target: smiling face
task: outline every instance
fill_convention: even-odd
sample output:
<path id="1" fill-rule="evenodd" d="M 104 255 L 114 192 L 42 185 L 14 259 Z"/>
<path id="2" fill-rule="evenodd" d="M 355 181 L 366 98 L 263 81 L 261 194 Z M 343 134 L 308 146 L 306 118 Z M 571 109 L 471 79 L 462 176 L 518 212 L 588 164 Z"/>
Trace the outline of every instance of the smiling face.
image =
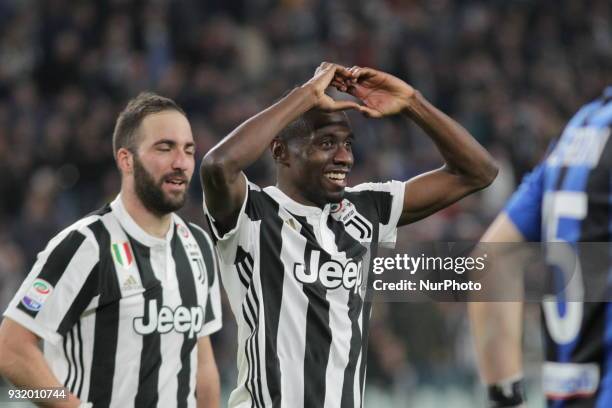
<path id="1" fill-rule="evenodd" d="M 146 209 L 157 215 L 163 215 L 180 209 L 185 203 L 188 185 L 193 174 L 195 163 L 194 156 L 195 146 L 189 122 L 183 114 L 174 110 L 167 110 L 145 116 L 138 130 L 139 134 L 136 150 L 133 154 L 133 180 L 135 193 Z"/>
<path id="2" fill-rule="evenodd" d="M 288 194 L 299 202 L 319 206 L 323 206 L 328 203 L 336 203 L 341 201 L 344 195 L 344 190 L 347 185 L 347 176 L 353 165 L 354 160 L 352 150 L 353 135 L 346 114 L 339 112 L 329 113 L 318 111 L 309 111 L 304 116 L 304 120 L 310 128 L 309 134 L 290 137 L 283 141 L 286 151 L 282 158 L 276 158 L 280 165 L 279 170 L 279 183 L 286 189 Z"/>

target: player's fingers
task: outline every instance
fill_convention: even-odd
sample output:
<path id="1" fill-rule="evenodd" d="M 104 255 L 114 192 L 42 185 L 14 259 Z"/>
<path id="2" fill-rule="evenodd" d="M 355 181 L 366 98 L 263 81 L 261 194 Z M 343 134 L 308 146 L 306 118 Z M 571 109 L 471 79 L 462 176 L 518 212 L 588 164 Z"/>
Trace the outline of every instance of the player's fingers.
<path id="1" fill-rule="evenodd" d="M 345 92 L 347 91 L 347 87 L 346 86 L 343 82 L 338 82 L 340 81 L 333 80 L 331 83 L 331 85 L 340 91 Z"/>
<path id="2" fill-rule="evenodd" d="M 357 103 L 353 101 L 334 101 L 332 106 L 332 110 L 336 111 L 345 110 L 351 109 L 360 110 L 360 105 Z"/>
<path id="3" fill-rule="evenodd" d="M 347 81 L 348 80 L 344 77 L 339 75 L 335 75 L 333 80 L 337 82 L 341 83 L 348 86 Z"/>
<path id="4" fill-rule="evenodd" d="M 358 66 L 354 66 L 350 68 L 352 78 L 351 79 L 352 82 L 357 82 L 357 81 L 359 78 L 360 69 L 362 69 Z"/>
<path id="5" fill-rule="evenodd" d="M 361 67 L 355 66 L 353 70 L 352 69 L 353 78 L 353 82 L 357 82 L 360 79 L 365 79 L 370 77 L 376 73 L 375 69 L 365 67 Z"/>
<path id="6" fill-rule="evenodd" d="M 350 81 L 345 92 L 359 99 L 360 99 L 360 96 L 358 94 L 357 84 L 352 81 Z"/>
<path id="7" fill-rule="evenodd" d="M 382 114 L 378 111 L 368 107 L 367 106 L 359 105 L 359 111 L 366 116 L 372 118 L 378 118 L 382 117 Z"/>
<path id="8" fill-rule="evenodd" d="M 335 64 L 335 67 L 336 75 L 340 75 L 344 77 L 350 77 L 351 75 L 349 69 L 344 66 L 337 64 Z"/>
<path id="9" fill-rule="evenodd" d="M 332 69 L 333 68 L 333 64 L 329 63 L 330 62 L 323 61 L 317 68 L 315 71 L 316 74 L 318 74 L 324 71 L 328 71 Z"/>

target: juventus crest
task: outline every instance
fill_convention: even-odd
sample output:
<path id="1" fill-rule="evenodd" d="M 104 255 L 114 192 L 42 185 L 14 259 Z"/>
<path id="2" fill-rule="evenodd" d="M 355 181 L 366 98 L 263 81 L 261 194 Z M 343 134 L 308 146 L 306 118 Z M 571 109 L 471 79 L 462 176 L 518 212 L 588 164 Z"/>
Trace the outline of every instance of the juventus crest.
<path id="1" fill-rule="evenodd" d="M 344 199 L 338 204 L 333 204 L 331 207 L 331 214 L 334 219 L 343 223 L 345 226 L 347 232 L 356 239 L 360 241 L 369 241 L 372 239 L 373 229 L 372 224 L 365 217 L 358 213 L 354 205 L 346 199 Z"/>

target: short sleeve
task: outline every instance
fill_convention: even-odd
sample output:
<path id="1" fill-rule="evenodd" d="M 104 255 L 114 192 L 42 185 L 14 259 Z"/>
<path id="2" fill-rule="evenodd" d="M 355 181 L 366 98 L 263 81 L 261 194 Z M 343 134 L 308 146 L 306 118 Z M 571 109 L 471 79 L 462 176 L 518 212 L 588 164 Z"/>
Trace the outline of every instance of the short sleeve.
<path id="1" fill-rule="evenodd" d="M 504 210 L 511 220 L 527 241 L 537 241 L 541 240 L 541 208 L 543 196 L 544 184 L 544 172 L 545 168 L 544 164 L 540 164 L 531 172 L 524 177 L 519 187 L 509 200 Z"/>
<path id="2" fill-rule="evenodd" d="M 405 183 L 400 181 L 392 180 L 392 181 L 381 183 L 364 183 L 348 189 L 346 191 L 355 192 L 368 192 L 376 207 L 379 219 L 379 237 L 378 241 L 382 244 L 390 246 L 394 246 L 397 238 L 397 226 L 402 212 L 404 199 Z"/>
<path id="3" fill-rule="evenodd" d="M 218 264 L 212 242 L 208 235 L 203 230 L 202 232 L 205 238 L 205 242 L 201 246 L 202 253 L 207 270 L 207 290 L 208 296 L 206 304 L 204 320 L 204 325 L 199 334 L 200 337 L 209 335 L 221 329 L 222 325 L 222 311 L 220 291 L 219 273 Z"/>
<path id="4" fill-rule="evenodd" d="M 45 250 L 38 254 L 37 260 L 28 275 L 12 300 L 4 314 L 45 340 L 57 345 L 65 333 L 76 323 L 96 292 L 97 282 L 93 273 L 99 262 L 99 248 L 93 236 L 89 238 L 83 232 L 76 230 L 67 231 L 65 230 L 49 242 Z"/>
<path id="5" fill-rule="evenodd" d="M 222 234 L 218 230 L 215 219 L 210 213 L 206 205 L 205 192 L 203 199 L 203 207 L 205 215 L 214 239 L 220 261 L 225 264 L 232 264 L 235 258 L 238 246 L 246 247 L 250 240 L 250 226 L 247 207 L 250 199 L 250 192 L 253 190 L 259 190 L 259 187 L 249 182 L 244 175 L 246 183 L 244 201 L 241 206 L 236 225 L 229 231 Z"/>

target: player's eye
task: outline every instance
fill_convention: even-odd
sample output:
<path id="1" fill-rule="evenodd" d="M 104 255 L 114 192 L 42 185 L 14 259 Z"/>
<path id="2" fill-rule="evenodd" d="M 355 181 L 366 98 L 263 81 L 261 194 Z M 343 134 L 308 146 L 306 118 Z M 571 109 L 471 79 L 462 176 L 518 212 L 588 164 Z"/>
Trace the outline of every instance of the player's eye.
<path id="1" fill-rule="evenodd" d="M 330 139 L 325 139 L 321 142 L 321 146 L 326 149 L 331 148 L 332 148 L 334 144 L 332 140 Z"/>
<path id="2" fill-rule="evenodd" d="M 172 148 L 172 144 L 162 142 L 155 145 L 156 150 L 162 152 L 169 152 Z"/>

